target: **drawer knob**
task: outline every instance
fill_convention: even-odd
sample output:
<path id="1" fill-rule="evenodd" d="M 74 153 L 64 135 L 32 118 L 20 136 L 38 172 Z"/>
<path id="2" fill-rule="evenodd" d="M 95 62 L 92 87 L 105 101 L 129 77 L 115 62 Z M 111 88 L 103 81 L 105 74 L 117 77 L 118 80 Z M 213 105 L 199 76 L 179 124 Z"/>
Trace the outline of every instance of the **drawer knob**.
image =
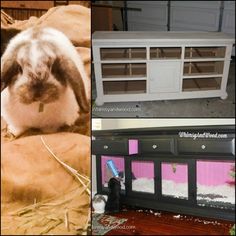
<path id="1" fill-rule="evenodd" d="M 103 146 L 104 149 L 108 149 L 108 146 L 106 145 Z"/>
<path id="2" fill-rule="evenodd" d="M 200 147 L 204 150 L 206 147 L 207 146 L 203 145 Z"/>
<path id="3" fill-rule="evenodd" d="M 157 145 L 153 144 L 155 145 L 152 145 L 152 148 L 155 149 L 157 148 Z"/>

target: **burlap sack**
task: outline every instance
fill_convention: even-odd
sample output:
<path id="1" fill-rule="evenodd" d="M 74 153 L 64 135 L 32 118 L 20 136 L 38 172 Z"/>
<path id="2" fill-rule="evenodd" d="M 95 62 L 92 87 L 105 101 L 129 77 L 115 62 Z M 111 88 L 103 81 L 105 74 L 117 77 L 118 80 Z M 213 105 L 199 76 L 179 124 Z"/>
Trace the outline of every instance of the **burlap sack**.
<path id="1" fill-rule="evenodd" d="M 85 227 L 90 209 L 90 198 L 84 187 L 59 163 L 53 157 L 43 144 L 40 135 L 35 135 L 22 138 L 9 142 L 5 142 L 2 146 L 1 173 L 1 201 L 2 205 L 1 214 L 2 225 L 1 230 L 1 234 L 38 234 L 44 231 L 52 222 L 49 220 L 40 226 L 41 221 L 51 214 L 55 218 L 62 221 L 61 224 L 47 232 L 57 234 L 76 234 L 77 230 Z M 44 141 L 58 157 L 62 161 L 79 172 L 82 175 L 90 177 L 90 138 L 84 135 L 69 133 L 59 133 L 57 134 L 42 135 Z M 35 203 L 39 203 L 40 207 L 42 202 L 49 204 L 57 204 L 58 201 L 64 203 L 58 206 L 45 208 L 41 207 L 25 214 L 18 214 L 27 206 L 31 206 Z M 64 216 L 66 210 L 68 211 L 69 221 L 75 223 L 70 225 L 70 231 L 66 228 Z M 28 219 L 31 223 L 31 227 L 25 223 Z M 67 202 L 62 202 L 66 198 L 72 198 Z M 88 180 L 83 183 L 89 184 Z"/>

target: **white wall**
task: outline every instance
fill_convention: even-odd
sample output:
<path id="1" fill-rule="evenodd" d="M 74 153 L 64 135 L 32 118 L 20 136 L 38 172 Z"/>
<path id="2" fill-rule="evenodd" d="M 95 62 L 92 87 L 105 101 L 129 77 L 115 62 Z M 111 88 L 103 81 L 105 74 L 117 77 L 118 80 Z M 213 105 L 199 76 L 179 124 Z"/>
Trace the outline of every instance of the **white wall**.
<path id="1" fill-rule="evenodd" d="M 198 31 L 218 31 L 220 15 L 220 11 L 221 1 L 171 1 L 170 30 L 175 31 L 184 31 L 188 30 L 193 31 L 197 30 Z"/>
<path id="2" fill-rule="evenodd" d="M 170 1 L 170 31 L 212 31 L 214 32 L 219 30 L 220 21 L 221 17 L 221 8 L 223 9 L 222 26 L 221 31 L 231 35 L 233 37 L 235 37 L 235 1 Z M 139 30 L 140 31 L 167 31 L 168 17 L 168 1 L 127 1 L 128 7 L 132 7 L 141 9 L 141 11 L 128 11 L 128 27 L 129 31 Z M 232 51 L 232 52 L 235 57 L 235 46 Z"/>
<path id="3" fill-rule="evenodd" d="M 235 38 L 235 1 L 224 1 L 223 21 L 222 22 L 222 32 L 224 32 L 231 35 L 231 36 Z M 232 54 L 235 56 L 235 47 L 234 45 Z"/>
<path id="4" fill-rule="evenodd" d="M 135 11 L 129 10 L 128 13 L 128 30 L 131 31 L 140 31 L 138 30 L 146 31 L 167 31 L 167 21 L 168 13 L 167 2 L 169 1 L 127 1 L 127 6 L 131 8 L 137 8 L 142 10 L 140 11 Z"/>
<path id="5" fill-rule="evenodd" d="M 189 126 L 210 125 L 235 125 L 235 119 L 180 119 L 176 118 L 178 119 L 92 119 L 92 124 L 93 130 L 102 129 L 102 130 L 113 129 L 131 128 L 152 127 L 159 127 L 180 126 Z M 96 185 L 97 184 L 96 179 L 96 166 L 95 157 L 96 156 L 92 155 L 92 194 L 95 194 L 97 190 Z M 95 125 L 95 123 L 99 123 L 99 125 Z"/>
<path id="6" fill-rule="evenodd" d="M 235 1 L 170 1 L 170 30 L 180 30 L 184 31 L 189 30 L 218 31 L 220 18 L 220 10 L 223 6 L 223 18 L 222 31 L 235 35 Z M 141 9 L 141 11 L 136 11 L 128 10 L 128 26 L 129 30 L 154 30 L 161 31 L 159 30 L 167 31 L 168 13 L 168 1 L 127 1 L 128 7 L 131 7 Z"/>

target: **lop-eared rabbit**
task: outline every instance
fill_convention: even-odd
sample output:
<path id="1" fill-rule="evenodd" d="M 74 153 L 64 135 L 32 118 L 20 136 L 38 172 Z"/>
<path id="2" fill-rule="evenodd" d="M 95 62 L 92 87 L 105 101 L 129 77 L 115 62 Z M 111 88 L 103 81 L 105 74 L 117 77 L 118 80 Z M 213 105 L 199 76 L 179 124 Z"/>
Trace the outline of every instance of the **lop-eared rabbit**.
<path id="1" fill-rule="evenodd" d="M 34 27 L 21 32 L 11 39 L 6 49 L 1 58 L 1 114 L 8 126 L 8 131 L 16 137 L 20 135 L 30 128 L 36 128 L 40 129 L 44 132 L 56 132 L 60 127 L 73 125 L 81 113 L 88 113 L 90 109 L 90 82 L 86 74 L 83 63 L 79 54 L 68 38 L 61 32 L 52 28 L 46 28 Z"/>

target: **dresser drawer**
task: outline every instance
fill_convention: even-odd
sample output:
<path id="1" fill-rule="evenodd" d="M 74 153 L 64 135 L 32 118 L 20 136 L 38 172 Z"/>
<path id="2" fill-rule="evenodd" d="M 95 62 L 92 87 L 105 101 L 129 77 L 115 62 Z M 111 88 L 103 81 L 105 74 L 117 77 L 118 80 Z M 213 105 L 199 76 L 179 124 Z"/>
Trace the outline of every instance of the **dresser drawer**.
<path id="1" fill-rule="evenodd" d="M 208 140 L 204 139 L 192 140 L 178 140 L 178 152 L 184 154 L 198 154 L 196 153 L 203 154 L 201 153 L 220 155 L 234 155 L 235 153 L 234 142 L 235 142 L 234 138 L 230 138 L 232 139 L 216 140 Z"/>
<path id="2" fill-rule="evenodd" d="M 174 153 L 174 140 L 170 138 L 159 138 L 155 139 L 141 139 L 140 142 L 140 152 L 143 153 L 150 153 L 148 154 L 155 153 L 172 154 Z"/>
<path id="3" fill-rule="evenodd" d="M 103 154 L 124 155 L 128 155 L 137 154 L 138 152 L 138 140 L 126 140 L 128 139 L 122 140 L 106 140 L 102 139 L 104 140 L 93 140 L 92 143 L 92 154 Z"/>

